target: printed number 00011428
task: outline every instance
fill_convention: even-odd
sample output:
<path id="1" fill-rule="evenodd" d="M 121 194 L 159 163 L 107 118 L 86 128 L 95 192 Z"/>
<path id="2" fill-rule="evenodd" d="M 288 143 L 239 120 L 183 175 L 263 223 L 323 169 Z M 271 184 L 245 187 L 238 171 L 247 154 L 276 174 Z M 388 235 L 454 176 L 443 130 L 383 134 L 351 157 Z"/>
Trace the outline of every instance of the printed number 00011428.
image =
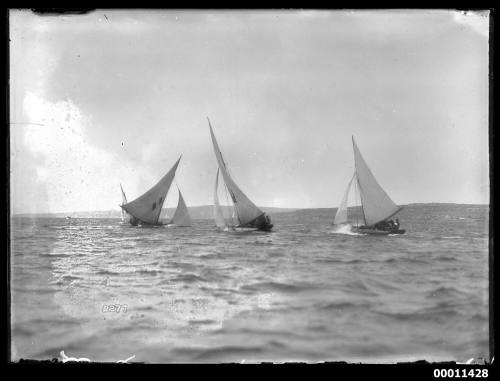
<path id="1" fill-rule="evenodd" d="M 488 369 L 434 369 L 434 377 L 437 378 L 488 378 Z"/>

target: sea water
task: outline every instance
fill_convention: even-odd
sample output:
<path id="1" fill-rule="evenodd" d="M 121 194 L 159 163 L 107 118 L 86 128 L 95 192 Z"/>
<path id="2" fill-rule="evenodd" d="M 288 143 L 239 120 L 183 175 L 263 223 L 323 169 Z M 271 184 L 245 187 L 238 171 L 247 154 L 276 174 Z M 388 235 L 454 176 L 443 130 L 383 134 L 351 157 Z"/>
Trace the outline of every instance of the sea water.
<path id="1" fill-rule="evenodd" d="M 191 228 L 159 227 L 133 227 L 112 219 L 12 218 L 11 223 L 11 354 L 13 360 L 60 358 L 60 351 L 71 357 L 85 357 L 95 361 L 116 361 L 135 355 L 133 361 L 170 363 L 175 362 L 344 361 L 372 363 L 421 360 L 436 361 L 464 361 L 473 357 L 489 358 L 488 303 L 488 256 L 489 238 L 488 205 L 409 205 L 397 215 L 406 234 L 391 236 L 360 235 L 333 229 L 334 209 L 307 210 L 271 215 L 274 232 L 220 232 L 211 220 L 196 220 Z"/>

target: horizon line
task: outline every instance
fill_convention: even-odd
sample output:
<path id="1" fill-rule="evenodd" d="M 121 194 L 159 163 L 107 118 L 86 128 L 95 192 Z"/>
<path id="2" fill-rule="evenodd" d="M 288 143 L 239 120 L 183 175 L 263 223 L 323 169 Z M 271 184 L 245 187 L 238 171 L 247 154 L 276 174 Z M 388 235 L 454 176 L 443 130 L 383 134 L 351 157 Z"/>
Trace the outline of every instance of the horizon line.
<path id="1" fill-rule="evenodd" d="M 59 214 L 82 213 L 91 213 L 114 212 L 120 212 L 120 209 L 106 209 L 102 210 L 89 210 L 67 211 L 58 211 L 36 212 L 26 212 L 10 213 L 11 216 L 22 215 L 52 214 Z M 402 204 L 398 204 L 398 206 L 404 206 L 426 204 L 433 204 L 456 205 L 468 205 L 489 206 L 491 203 L 468 203 L 446 202 L 411 202 L 413 203 Z M 257 206 L 260 208 L 282 209 L 301 210 L 328 209 L 338 209 L 339 206 L 317 207 L 287 207 L 265 206 Z M 213 204 L 204 204 L 202 205 L 194 205 L 188 206 L 188 208 L 207 207 L 213 207 Z M 161 209 L 175 209 L 177 206 L 171 206 L 169 207 L 164 207 Z M 348 208 L 354 207 L 358 207 L 361 205 L 353 205 Z M 221 205 L 227 207 L 231 205 Z"/>

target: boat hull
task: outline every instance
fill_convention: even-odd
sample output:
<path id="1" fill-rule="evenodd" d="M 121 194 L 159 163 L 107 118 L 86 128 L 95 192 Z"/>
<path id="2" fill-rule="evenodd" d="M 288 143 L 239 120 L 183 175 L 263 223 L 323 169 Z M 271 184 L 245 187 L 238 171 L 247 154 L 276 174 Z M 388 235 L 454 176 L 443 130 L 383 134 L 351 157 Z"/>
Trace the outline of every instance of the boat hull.
<path id="1" fill-rule="evenodd" d="M 402 234 L 403 234 L 407 231 L 405 229 L 385 230 L 381 230 L 368 227 L 352 227 L 351 231 L 354 232 L 363 234 L 380 235 Z"/>
<path id="2" fill-rule="evenodd" d="M 259 226 L 253 225 L 248 225 L 238 226 L 235 228 L 245 229 L 250 231 L 251 230 L 255 231 L 255 230 L 267 232 L 271 232 L 274 225 L 272 224 L 266 224 L 264 225 L 257 225 Z"/>

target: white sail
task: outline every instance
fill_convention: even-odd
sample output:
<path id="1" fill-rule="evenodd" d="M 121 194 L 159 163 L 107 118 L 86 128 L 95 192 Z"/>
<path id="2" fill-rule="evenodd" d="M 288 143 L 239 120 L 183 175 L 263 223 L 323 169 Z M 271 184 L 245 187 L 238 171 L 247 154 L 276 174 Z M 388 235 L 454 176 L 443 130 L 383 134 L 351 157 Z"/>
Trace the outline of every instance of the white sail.
<path id="1" fill-rule="evenodd" d="M 366 226 L 371 226 L 390 217 L 399 211 L 401 208 L 396 205 L 390 198 L 378 183 L 364 160 L 353 138 L 352 138 L 355 162 L 356 172 L 361 199 L 365 222 Z"/>
<path id="2" fill-rule="evenodd" d="M 123 190 L 121 183 L 120 186 L 122 194 L 122 205 L 126 204 L 127 203 L 127 199 L 124 191 Z M 123 208 L 121 210 L 121 218 L 123 222 L 126 218 L 127 216 L 127 214 Z"/>
<path id="3" fill-rule="evenodd" d="M 210 122 L 209 121 L 210 132 L 216 157 L 225 183 L 235 206 L 237 218 L 238 218 L 240 225 L 244 225 L 253 221 L 264 213 L 243 193 L 232 179 L 227 171 L 227 169 L 213 132 Z"/>
<path id="4" fill-rule="evenodd" d="M 181 193 L 178 189 L 179 194 L 179 198 L 177 207 L 171 222 L 177 226 L 191 226 L 191 221 L 188 210 Z"/>
<path id="5" fill-rule="evenodd" d="M 227 226 L 225 221 L 219 201 L 218 194 L 218 186 L 219 170 L 218 168 L 217 172 L 215 184 L 214 195 L 214 215 L 215 223 L 217 227 L 223 229 Z"/>
<path id="6" fill-rule="evenodd" d="M 157 224 L 159 219 L 163 204 L 172 182 L 174 178 L 177 167 L 181 158 L 180 157 L 167 174 L 154 186 L 140 197 L 122 206 L 125 211 L 137 219 L 144 223 L 151 224 Z"/>
<path id="7" fill-rule="evenodd" d="M 356 174 L 354 174 L 351 179 L 346 190 L 342 199 L 341 203 L 338 208 L 334 219 L 334 223 L 335 225 L 347 223 L 348 221 L 347 206 L 348 208 L 348 197 L 351 186 Z"/>

